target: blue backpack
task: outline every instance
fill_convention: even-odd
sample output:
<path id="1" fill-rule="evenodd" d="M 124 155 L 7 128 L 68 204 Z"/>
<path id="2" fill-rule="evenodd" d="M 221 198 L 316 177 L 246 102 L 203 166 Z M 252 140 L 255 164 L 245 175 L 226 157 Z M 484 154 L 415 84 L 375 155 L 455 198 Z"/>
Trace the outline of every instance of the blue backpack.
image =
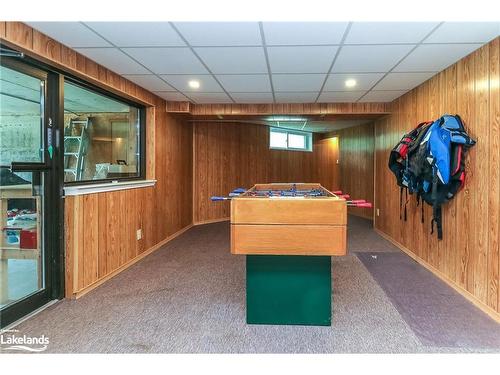
<path id="1" fill-rule="evenodd" d="M 434 225 L 436 223 L 438 239 L 442 239 L 442 222 L 441 205 L 452 199 L 465 184 L 465 155 L 469 148 L 475 145 L 475 141 L 468 135 L 461 119 L 458 115 L 444 115 L 435 121 L 426 129 L 425 133 L 412 148 L 413 152 L 407 155 L 402 173 L 408 192 L 417 196 L 417 205 L 422 200 L 433 207 L 433 218 L 431 222 L 431 233 L 434 233 Z M 423 221 L 423 205 L 422 207 L 422 223 Z"/>

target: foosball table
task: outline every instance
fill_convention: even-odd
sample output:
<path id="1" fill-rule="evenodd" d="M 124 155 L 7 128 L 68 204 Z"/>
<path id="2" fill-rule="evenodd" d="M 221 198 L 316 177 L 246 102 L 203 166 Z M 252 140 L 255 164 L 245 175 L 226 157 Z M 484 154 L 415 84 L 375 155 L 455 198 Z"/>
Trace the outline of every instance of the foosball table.
<path id="1" fill-rule="evenodd" d="M 213 197 L 212 200 L 231 200 L 231 254 L 246 255 L 246 292 L 247 324 L 288 324 L 311 325 L 331 325 L 331 301 L 332 291 L 331 268 L 331 256 L 341 256 L 346 254 L 347 221 L 347 206 L 357 205 L 365 208 L 370 204 L 361 200 L 349 201 L 347 195 L 331 192 L 316 183 L 293 184 L 289 183 L 281 184 L 258 184 L 247 190 L 241 189 L 233 191 L 229 197 Z"/>

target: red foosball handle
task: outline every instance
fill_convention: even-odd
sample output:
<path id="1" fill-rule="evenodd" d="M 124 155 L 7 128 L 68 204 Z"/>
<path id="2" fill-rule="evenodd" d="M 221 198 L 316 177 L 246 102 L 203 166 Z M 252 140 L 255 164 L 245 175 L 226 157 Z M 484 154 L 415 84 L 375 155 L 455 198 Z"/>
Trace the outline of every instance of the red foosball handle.
<path id="1" fill-rule="evenodd" d="M 348 205 L 352 207 L 367 208 L 373 208 L 373 207 L 372 203 L 366 202 L 368 203 L 359 203 L 352 205 Z"/>

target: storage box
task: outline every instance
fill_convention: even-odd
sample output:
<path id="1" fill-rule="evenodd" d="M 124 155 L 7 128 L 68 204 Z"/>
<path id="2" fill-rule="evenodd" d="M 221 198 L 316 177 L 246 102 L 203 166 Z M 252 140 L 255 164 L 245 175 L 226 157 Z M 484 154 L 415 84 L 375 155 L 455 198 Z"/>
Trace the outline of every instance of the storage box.
<path id="1" fill-rule="evenodd" d="M 21 230 L 20 233 L 20 248 L 23 249 L 36 249 L 37 247 L 37 235 L 36 230 Z"/>

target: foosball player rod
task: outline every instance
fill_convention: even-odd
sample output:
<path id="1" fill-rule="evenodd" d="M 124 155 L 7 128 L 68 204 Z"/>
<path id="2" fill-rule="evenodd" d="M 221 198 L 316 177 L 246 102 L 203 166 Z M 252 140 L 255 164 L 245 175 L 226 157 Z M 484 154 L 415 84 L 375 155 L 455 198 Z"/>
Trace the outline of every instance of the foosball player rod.
<path id="1" fill-rule="evenodd" d="M 216 196 L 212 196 L 210 199 L 215 202 L 216 201 L 221 201 L 230 200 L 233 198 L 231 197 Z"/>
<path id="2" fill-rule="evenodd" d="M 249 189 L 241 188 L 237 188 L 230 192 L 227 197 L 219 196 L 213 196 L 211 197 L 211 201 L 220 201 L 231 200 L 232 197 L 236 197 L 242 194 L 248 190 Z"/>

